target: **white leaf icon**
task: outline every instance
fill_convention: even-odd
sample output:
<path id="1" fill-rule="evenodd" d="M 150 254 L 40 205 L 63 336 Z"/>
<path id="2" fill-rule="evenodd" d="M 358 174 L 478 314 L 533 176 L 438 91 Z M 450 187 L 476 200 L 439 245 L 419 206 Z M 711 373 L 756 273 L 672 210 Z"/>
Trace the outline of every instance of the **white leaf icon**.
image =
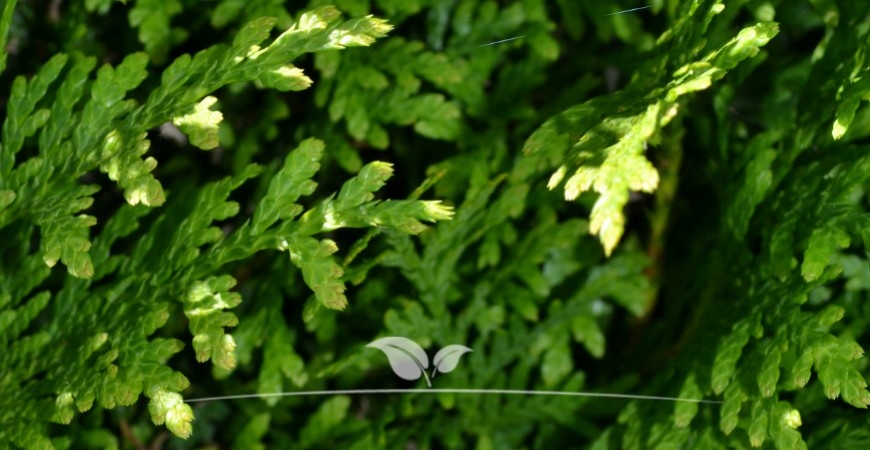
<path id="1" fill-rule="evenodd" d="M 411 340 L 403 337 L 386 337 L 374 341 L 366 346 L 379 349 L 385 353 L 392 369 L 396 375 L 405 380 L 416 380 L 423 376 L 426 378 L 427 385 L 431 387 L 431 383 L 425 371 L 429 367 L 428 357 L 425 352 L 418 344 Z"/>
<path id="2" fill-rule="evenodd" d="M 461 356 L 466 353 L 470 352 L 473 350 L 465 346 L 455 344 L 453 345 L 448 345 L 437 352 L 433 360 L 434 367 L 432 377 L 434 377 L 437 372 L 448 373 L 455 369 Z"/>

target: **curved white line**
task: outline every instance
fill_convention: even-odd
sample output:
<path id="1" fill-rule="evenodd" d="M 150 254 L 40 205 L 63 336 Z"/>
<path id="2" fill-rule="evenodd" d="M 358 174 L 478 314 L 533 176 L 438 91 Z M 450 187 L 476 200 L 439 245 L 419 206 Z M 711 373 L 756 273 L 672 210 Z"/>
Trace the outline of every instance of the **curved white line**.
<path id="1" fill-rule="evenodd" d="M 446 393 L 469 394 L 535 395 L 613 398 L 682 402 L 719 404 L 723 402 L 710 400 L 654 396 L 608 393 L 553 391 L 519 390 L 493 389 L 353 389 L 351 390 L 334 390 L 304 391 L 238 395 L 197 398 L 185 400 L 186 403 L 213 401 L 222 400 L 273 397 L 319 396 L 326 395 L 359 395 L 405 393 Z"/>

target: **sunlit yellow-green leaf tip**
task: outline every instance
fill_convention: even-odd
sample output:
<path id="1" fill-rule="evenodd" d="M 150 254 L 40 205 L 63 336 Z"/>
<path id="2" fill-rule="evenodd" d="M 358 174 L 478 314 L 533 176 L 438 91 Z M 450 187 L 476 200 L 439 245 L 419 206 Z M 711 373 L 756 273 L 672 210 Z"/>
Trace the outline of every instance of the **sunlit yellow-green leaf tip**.
<path id="1" fill-rule="evenodd" d="M 846 96 L 846 97 L 837 109 L 836 116 L 831 132 L 834 140 L 838 140 L 845 135 L 854 119 L 857 110 L 860 104 L 861 97 L 856 96 Z"/>
<path id="2" fill-rule="evenodd" d="M 186 439 L 190 436 L 192 429 L 192 422 L 194 419 L 194 414 L 190 406 L 184 403 L 182 396 L 177 393 L 167 391 L 159 387 L 151 388 L 150 396 L 149 409 L 152 421 L 156 425 L 161 425 L 165 423 L 168 429 L 176 436 Z"/>
<path id="3" fill-rule="evenodd" d="M 841 120 L 841 118 L 837 118 L 833 125 L 832 131 L 832 135 L 833 139 L 838 140 L 844 135 L 847 130 L 847 126 Z"/>
<path id="4" fill-rule="evenodd" d="M 157 206 L 162 205 L 165 201 L 165 195 L 161 185 L 157 180 L 150 176 L 145 175 L 139 177 L 133 182 L 131 187 L 125 191 L 125 198 L 130 205 L 136 205 L 141 203 L 147 206 Z"/>
<path id="5" fill-rule="evenodd" d="M 236 364 L 235 353 L 236 345 L 232 336 L 225 333 L 219 341 L 219 348 L 214 358 L 214 363 L 219 368 L 228 371 L 234 369 Z"/>
<path id="6" fill-rule="evenodd" d="M 789 428 L 795 429 L 802 425 L 801 417 L 799 411 L 795 409 L 793 409 L 784 413 L 782 419 L 784 425 Z"/>
<path id="7" fill-rule="evenodd" d="M 235 314 L 224 311 L 238 305 L 241 301 L 241 294 L 228 291 L 237 283 L 231 276 L 218 276 L 195 282 L 191 287 L 184 299 L 185 307 L 184 312 L 190 321 L 190 329 L 194 336 L 192 343 L 198 361 L 204 362 L 210 359 L 217 368 L 226 371 L 232 370 L 235 366 L 236 362 L 234 353 L 236 346 L 232 336 L 224 333 L 224 327 L 234 327 L 239 323 Z"/>
<path id="8" fill-rule="evenodd" d="M 73 406 L 73 395 L 69 392 L 64 392 L 55 399 L 55 412 L 52 418 L 53 421 L 64 424 L 68 424 L 71 422 L 74 415 Z"/>
<path id="9" fill-rule="evenodd" d="M 441 201 L 422 201 L 425 213 L 430 221 L 451 220 L 454 214 L 453 206 L 443 205 Z"/>
<path id="10" fill-rule="evenodd" d="M 333 6 L 323 6 L 302 14 L 297 24 L 299 30 L 305 31 L 307 30 L 322 29 L 327 27 L 329 23 L 341 16 L 340 11 Z"/>
<path id="11" fill-rule="evenodd" d="M 563 164 L 558 168 L 556 172 L 553 173 L 548 181 L 547 188 L 551 190 L 558 186 L 562 181 L 567 172 L 567 166 Z M 566 196 L 567 198 L 567 191 Z"/>
<path id="12" fill-rule="evenodd" d="M 280 91 L 300 91 L 306 89 L 312 85 L 312 80 L 304 74 L 303 70 L 292 65 L 286 65 L 274 70 L 269 71 L 262 75 L 259 80 L 266 87 L 273 88 Z"/>
<path id="13" fill-rule="evenodd" d="M 371 45 L 377 38 L 383 37 L 394 28 L 385 20 L 376 18 L 370 15 L 368 16 L 351 20 L 347 22 L 341 27 L 330 34 L 330 40 L 342 47 L 367 46 Z"/>
<path id="14" fill-rule="evenodd" d="M 218 127 L 223 118 L 222 112 L 209 110 L 217 101 L 217 97 L 207 96 L 195 106 L 193 112 L 173 118 L 173 123 L 179 127 L 188 136 L 190 143 L 204 150 L 208 150 L 216 148 L 219 144 L 218 135 Z"/>

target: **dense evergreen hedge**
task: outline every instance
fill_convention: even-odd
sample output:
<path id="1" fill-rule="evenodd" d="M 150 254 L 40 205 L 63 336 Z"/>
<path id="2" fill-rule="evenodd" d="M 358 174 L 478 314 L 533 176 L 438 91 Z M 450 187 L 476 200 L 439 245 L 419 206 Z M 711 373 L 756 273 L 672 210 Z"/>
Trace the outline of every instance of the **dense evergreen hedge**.
<path id="1" fill-rule="evenodd" d="M 3 122 L 0 179 L 0 448 L 261 448 L 424 449 L 865 448 L 870 442 L 866 391 L 870 228 L 866 188 L 870 174 L 868 44 L 870 40 L 870 3 L 850 0 L 657 0 L 649 1 L 346 0 L 298 2 L 267 0 L 1 0 Z"/>

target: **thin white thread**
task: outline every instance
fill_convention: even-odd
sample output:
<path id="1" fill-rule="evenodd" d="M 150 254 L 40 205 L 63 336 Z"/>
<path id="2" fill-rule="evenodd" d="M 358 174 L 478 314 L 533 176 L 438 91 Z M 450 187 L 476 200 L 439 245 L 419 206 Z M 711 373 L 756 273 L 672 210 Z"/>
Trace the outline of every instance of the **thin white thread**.
<path id="1" fill-rule="evenodd" d="M 520 35 L 522 36 L 518 36 L 493 42 L 473 47 L 471 48 L 479 48 L 487 46 L 494 45 L 507 42 L 526 37 L 526 35 Z"/>
<path id="2" fill-rule="evenodd" d="M 523 35 L 514 37 L 496 41 L 485 44 L 480 45 L 470 48 L 479 48 L 498 44 L 508 42 L 526 37 L 526 35 Z M 610 16 L 632 12 L 647 9 L 653 7 L 650 5 L 647 6 L 639 7 L 616 12 L 604 15 L 604 17 Z"/>
<path id="3" fill-rule="evenodd" d="M 446 393 L 469 394 L 494 394 L 517 395 L 538 395 L 613 398 L 647 400 L 716 404 L 720 404 L 723 402 L 710 400 L 653 396 L 609 393 L 580 392 L 523 390 L 487 389 L 356 389 L 354 390 L 332 390 L 287 392 L 256 394 L 248 394 L 214 397 L 208 397 L 188 399 L 184 402 L 190 403 L 223 400 L 277 397 L 315 396 L 330 395 L 356 395 L 379 394 L 408 393 Z"/>
<path id="4" fill-rule="evenodd" d="M 636 8 L 629 9 L 608 14 L 604 15 L 604 17 L 610 16 L 627 13 L 640 10 L 647 9 L 652 7 L 650 4 L 649 6 L 645 6 Z"/>

